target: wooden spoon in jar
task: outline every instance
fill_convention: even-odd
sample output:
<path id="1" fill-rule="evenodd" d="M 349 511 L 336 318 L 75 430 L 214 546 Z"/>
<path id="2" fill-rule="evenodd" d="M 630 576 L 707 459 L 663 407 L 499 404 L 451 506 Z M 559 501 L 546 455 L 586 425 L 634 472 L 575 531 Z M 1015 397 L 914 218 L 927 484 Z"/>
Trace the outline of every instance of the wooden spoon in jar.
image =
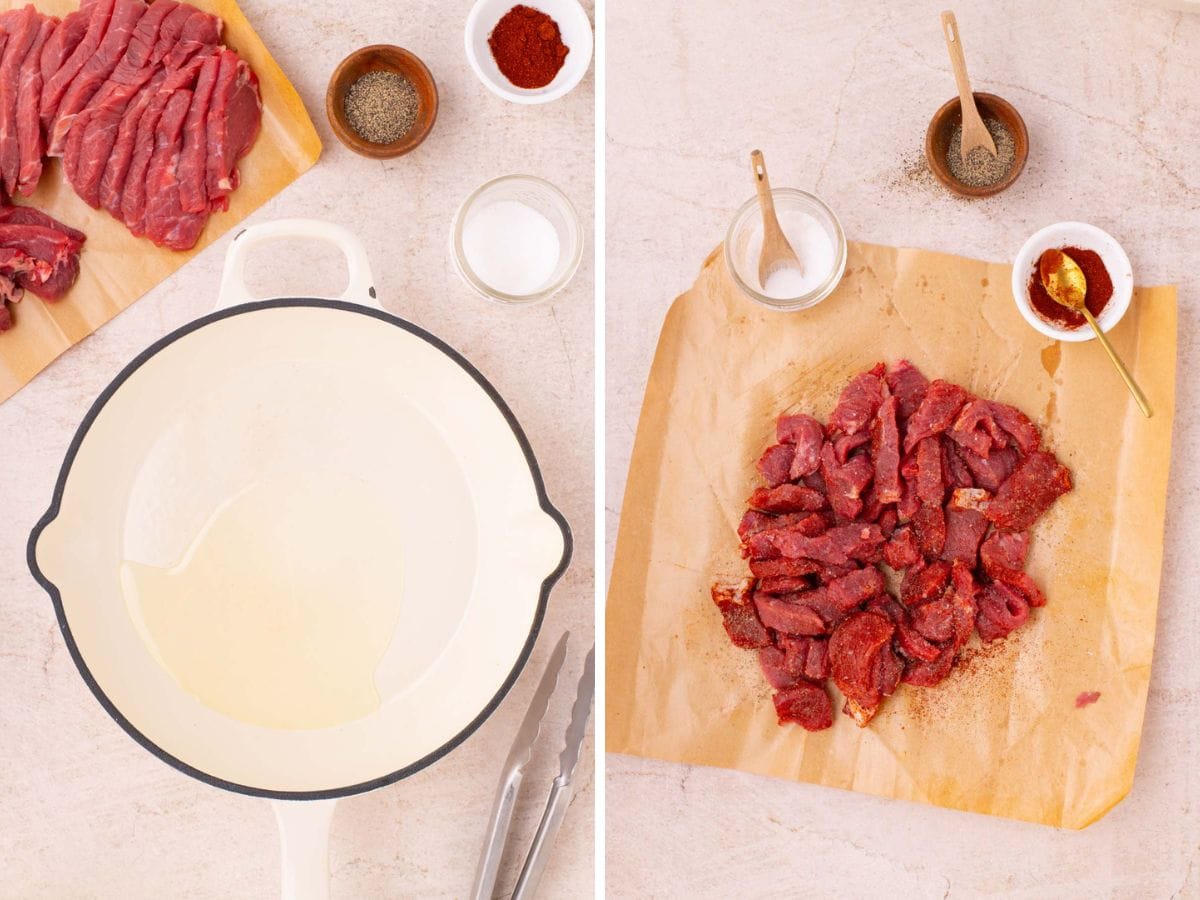
<path id="1" fill-rule="evenodd" d="M 784 234 L 778 221 L 762 152 L 754 149 L 751 155 L 752 166 L 755 176 L 756 189 L 762 216 L 763 228 L 763 238 L 758 264 L 759 287 L 765 288 L 767 280 L 776 272 L 790 268 L 803 275 L 803 265 Z"/>
<path id="2" fill-rule="evenodd" d="M 1113 348 L 1085 303 L 1087 286 L 1085 275 L 1075 260 L 1059 250 L 1051 249 L 1044 252 L 1039 259 L 1038 266 L 1039 277 L 1049 296 L 1060 305 L 1083 315 L 1130 391 L 1140 409 L 1147 418 L 1152 416 L 1152 410 L 1145 396 Z"/>
<path id="3" fill-rule="evenodd" d="M 994 141 L 979 112 L 969 82 L 964 55 L 955 16 L 952 11 L 944 11 L 941 15 L 942 28 L 959 92 L 962 117 L 961 157 L 965 163 L 970 152 L 977 147 L 983 147 L 994 157 L 998 156 Z"/>

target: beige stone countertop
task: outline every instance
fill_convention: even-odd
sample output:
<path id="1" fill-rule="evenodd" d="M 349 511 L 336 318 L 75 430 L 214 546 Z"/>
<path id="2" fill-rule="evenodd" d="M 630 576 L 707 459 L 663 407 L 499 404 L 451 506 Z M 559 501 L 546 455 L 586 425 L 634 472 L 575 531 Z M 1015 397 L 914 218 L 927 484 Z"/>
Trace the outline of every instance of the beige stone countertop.
<path id="1" fill-rule="evenodd" d="M 1064 218 L 1091 222 L 1116 235 L 1130 255 L 1138 283 L 1179 285 L 1179 383 L 1157 647 L 1136 781 L 1131 794 L 1100 822 L 1077 833 L 742 774 L 610 755 L 607 759 L 607 872 L 611 897 L 839 897 L 1197 898 L 1200 890 L 1200 642 L 1194 610 L 1195 549 L 1200 540 L 1200 494 L 1193 471 L 1200 462 L 1196 340 L 1200 221 L 1200 17 L 1133 0 L 1083 4 L 963 0 L 955 6 L 974 89 L 999 93 L 1018 107 L 1029 127 L 1031 150 L 1027 168 L 1013 188 L 991 200 L 957 200 L 932 181 L 923 164 L 923 136 L 932 112 L 956 92 L 937 19 L 942 5 L 927 3 L 734 4 L 718 0 L 664 0 L 660 3 L 611 3 L 608 10 L 607 493 L 609 559 L 645 380 L 663 317 L 672 299 L 692 284 L 707 253 L 720 242 L 734 210 L 753 193 L 747 154 L 756 146 L 764 150 L 774 185 L 809 189 L 831 204 L 850 238 L 1009 262 L 1029 233 Z"/>
<path id="2" fill-rule="evenodd" d="M 299 216 L 330 220 L 352 228 L 366 244 L 383 306 L 444 338 L 475 364 L 504 396 L 526 431 L 545 475 L 548 494 L 574 526 L 575 552 L 571 567 L 551 596 L 547 620 L 530 662 L 508 697 L 480 729 L 448 757 L 395 785 L 338 802 L 330 853 L 333 897 L 463 897 L 469 890 L 501 765 L 558 633 L 573 630 L 571 651 L 526 780 L 514 834 L 520 852 L 507 859 L 500 885 L 510 890 L 550 788 L 584 653 L 593 640 L 593 355 L 592 254 L 594 99 L 592 74 L 566 98 L 543 106 L 515 106 L 489 93 L 469 68 L 462 45 L 469 2 L 345 3 L 243 0 L 246 15 L 297 87 L 326 145 L 317 165 L 247 221 Z M 25 567 L 28 531 L 46 507 L 64 452 L 85 411 L 118 370 L 152 341 L 211 309 L 230 234 L 67 354 L 0 408 L 0 763 L 0 896 L 16 898 L 206 898 L 278 896 L 279 841 L 270 802 L 221 791 L 176 772 L 136 745 L 99 706 L 75 669 L 54 619 L 51 603 Z M 459 282 L 446 251 L 450 222 L 460 202 L 483 181 L 514 171 L 543 176 L 564 190 L 576 206 L 588 235 L 583 265 L 572 284 L 549 303 L 530 308 L 505 308 L 477 297 Z M 440 86 L 441 112 L 430 138 L 412 155 L 384 162 L 361 159 L 337 143 L 324 118 L 326 79 L 343 55 L 370 43 L 398 43 L 425 59 Z M 578 775 L 579 786 L 545 875 L 543 896 L 592 896 L 594 775 L 590 739 Z M 251 283 L 263 294 L 327 295 L 341 290 L 341 263 L 330 249 L 302 244 L 273 247 L 251 259 Z"/>

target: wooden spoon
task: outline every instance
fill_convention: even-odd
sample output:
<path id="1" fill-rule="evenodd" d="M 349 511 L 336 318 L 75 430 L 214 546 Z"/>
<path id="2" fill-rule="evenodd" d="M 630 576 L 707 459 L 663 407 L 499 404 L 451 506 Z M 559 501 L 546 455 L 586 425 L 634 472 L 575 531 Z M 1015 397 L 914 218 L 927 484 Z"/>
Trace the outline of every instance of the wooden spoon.
<path id="1" fill-rule="evenodd" d="M 997 157 L 997 150 L 993 139 L 982 119 L 975 102 L 968 78 L 963 50 L 955 17 L 952 11 L 944 11 L 941 15 L 942 28 L 959 92 L 962 117 L 961 155 L 964 163 L 971 151 L 977 147 L 984 147 L 993 157 Z"/>
<path id="2" fill-rule="evenodd" d="M 1147 399 L 1118 356 L 1085 303 L 1087 286 L 1085 275 L 1074 259 L 1058 250 L 1051 249 L 1044 252 L 1039 259 L 1038 270 L 1041 281 L 1050 297 L 1057 303 L 1084 316 L 1143 413 L 1148 419 L 1153 413 Z"/>
<path id="3" fill-rule="evenodd" d="M 756 189 L 763 221 L 763 238 L 758 264 L 759 286 L 764 288 L 769 277 L 779 270 L 791 268 L 803 275 L 803 265 L 784 234 L 778 221 L 762 152 L 754 149 L 751 155 L 752 166 L 755 176 Z"/>

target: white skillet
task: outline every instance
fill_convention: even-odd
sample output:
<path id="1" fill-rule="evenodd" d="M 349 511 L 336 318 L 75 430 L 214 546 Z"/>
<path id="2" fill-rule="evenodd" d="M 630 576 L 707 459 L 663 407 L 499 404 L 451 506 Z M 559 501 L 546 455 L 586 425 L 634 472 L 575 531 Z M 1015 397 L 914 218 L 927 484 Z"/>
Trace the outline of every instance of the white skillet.
<path id="1" fill-rule="evenodd" d="M 169 764 L 215 787 L 273 799 L 282 832 L 284 896 L 301 899 L 328 896 L 327 840 L 334 799 L 390 784 L 432 763 L 461 743 L 491 714 L 516 679 L 535 642 L 551 587 L 568 565 L 570 529 L 548 499 L 530 445 L 510 410 L 484 376 L 447 344 L 379 308 L 364 248 L 347 229 L 314 220 L 287 220 L 250 227 L 236 236 L 228 253 L 216 311 L 162 338 L 131 362 L 93 404 L 69 447 L 47 512 L 30 535 L 30 569 L 53 599 L 62 632 L 80 673 L 104 708 L 136 741 Z M 354 528 L 323 508 L 304 508 L 309 485 L 355 482 L 393 514 L 404 578 L 395 586 L 398 618 L 374 677 L 379 707 L 317 728 L 267 727 L 227 715 L 184 688 L 143 638 L 119 574 L 124 561 L 165 568 L 177 563 L 213 511 L 257 480 L 300 471 L 294 508 L 261 524 L 268 537 L 256 546 L 283 546 L 296 520 Z M 323 239 L 341 248 L 349 262 L 350 284 L 339 300 L 300 298 L 252 299 L 242 279 L 248 250 L 259 243 L 288 238 Z M 348 576 L 378 560 L 340 560 Z"/>

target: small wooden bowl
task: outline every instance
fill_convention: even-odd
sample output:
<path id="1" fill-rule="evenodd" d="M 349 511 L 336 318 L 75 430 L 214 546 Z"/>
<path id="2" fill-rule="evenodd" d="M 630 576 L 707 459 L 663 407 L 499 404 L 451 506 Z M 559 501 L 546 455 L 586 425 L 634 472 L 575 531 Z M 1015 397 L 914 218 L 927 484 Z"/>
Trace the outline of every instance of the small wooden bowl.
<path id="1" fill-rule="evenodd" d="M 326 101 L 327 118 L 335 134 L 344 145 L 363 156 L 379 159 L 393 158 L 409 153 L 422 143 L 430 132 L 435 122 L 439 103 L 437 86 L 429 70 L 417 56 L 400 47 L 380 44 L 364 47 L 347 56 L 334 71 L 327 88 Z M 410 129 L 397 141 L 381 144 L 368 141 L 358 135 L 348 122 L 345 112 L 345 99 L 347 91 L 362 75 L 378 70 L 394 72 L 407 78 L 417 91 L 419 106 L 416 120 Z"/>
<path id="2" fill-rule="evenodd" d="M 961 104 L 957 96 L 940 107 L 931 120 L 926 134 L 925 153 L 931 172 L 953 193 L 970 198 L 977 198 L 995 195 L 1013 184 L 1024 168 L 1028 154 L 1028 134 L 1024 121 L 1015 108 L 1001 97 L 988 93 L 975 92 L 973 96 L 981 114 L 985 120 L 991 118 L 999 119 L 1013 135 L 1015 155 L 1014 163 L 1007 175 L 995 184 L 984 186 L 973 186 L 965 184 L 954 177 L 947 162 L 947 153 L 953 127 L 961 123 Z"/>

